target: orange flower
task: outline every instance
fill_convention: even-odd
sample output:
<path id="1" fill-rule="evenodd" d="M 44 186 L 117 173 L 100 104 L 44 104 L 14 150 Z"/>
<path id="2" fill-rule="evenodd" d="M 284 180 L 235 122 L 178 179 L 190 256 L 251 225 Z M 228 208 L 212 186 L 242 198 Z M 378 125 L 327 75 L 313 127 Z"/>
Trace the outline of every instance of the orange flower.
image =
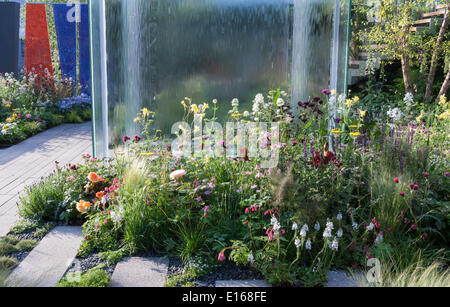
<path id="1" fill-rule="evenodd" d="M 83 201 L 85 200 L 81 200 L 77 203 L 76 207 L 79 212 L 82 213 L 86 212 L 91 206 L 92 204 L 89 202 Z"/>
<path id="2" fill-rule="evenodd" d="M 99 200 L 100 199 L 104 196 L 104 192 L 102 191 L 97 193 L 96 192 L 96 196 Z"/>
<path id="3" fill-rule="evenodd" d="M 89 172 L 88 178 L 92 183 L 96 183 L 102 181 L 104 181 L 104 178 L 98 176 L 96 173 L 92 172 L 90 174 Z"/>

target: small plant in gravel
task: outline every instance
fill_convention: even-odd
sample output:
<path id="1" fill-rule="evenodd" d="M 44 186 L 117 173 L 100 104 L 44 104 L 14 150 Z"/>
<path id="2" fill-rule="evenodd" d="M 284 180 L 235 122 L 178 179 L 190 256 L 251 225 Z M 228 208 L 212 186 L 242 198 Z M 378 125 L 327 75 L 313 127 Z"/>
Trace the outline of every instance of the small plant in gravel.
<path id="1" fill-rule="evenodd" d="M 3 273 L 10 271 L 16 267 L 17 267 L 19 263 L 18 263 L 17 259 L 16 259 L 12 257 L 0 256 L 0 287 L 2 283 L 1 276 L 3 271 Z"/>
<path id="2" fill-rule="evenodd" d="M 101 265 L 95 267 L 80 275 L 80 278 L 77 277 L 77 273 L 69 273 L 58 283 L 57 287 L 109 287 L 110 283 L 110 278 L 108 274 L 105 270 L 105 265 L 101 264 Z"/>
<path id="3" fill-rule="evenodd" d="M 0 239 L 0 256 L 4 256 L 13 254 L 19 252 L 27 251 L 31 251 L 37 244 L 38 243 L 34 240 L 30 239 L 22 240 L 14 236 L 9 235 Z"/>
<path id="4" fill-rule="evenodd" d="M 52 222 L 49 222 L 40 227 L 39 226 L 33 234 L 33 238 L 34 237 L 37 239 L 43 239 L 55 226 L 56 228 L 56 223 Z"/>
<path id="5" fill-rule="evenodd" d="M 167 287 L 183 287 L 196 286 L 194 281 L 212 272 L 221 265 L 214 262 L 203 257 L 195 257 L 190 260 L 185 265 L 181 274 L 176 274 L 169 277 L 165 285 Z"/>
<path id="6" fill-rule="evenodd" d="M 16 234 L 23 234 L 28 233 L 33 231 L 39 227 L 39 223 L 25 219 L 20 219 L 10 230 L 10 232 Z"/>
<path id="7" fill-rule="evenodd" d="M 99 257 L 104 260 L 110 265 L 114 265 L 118 263 L 126 257 L 130 256 L 130 252 L 127 247 L 124 247 L 117 250 L 113 250 L 99 253 Z"/>

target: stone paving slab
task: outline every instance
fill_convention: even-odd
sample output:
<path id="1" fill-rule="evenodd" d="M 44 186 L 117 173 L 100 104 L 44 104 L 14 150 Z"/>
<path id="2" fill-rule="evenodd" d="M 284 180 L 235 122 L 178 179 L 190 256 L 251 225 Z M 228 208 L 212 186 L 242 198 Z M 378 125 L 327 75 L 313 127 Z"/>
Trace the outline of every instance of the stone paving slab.
<path id="1" fill-rule="evenodd" d="M 0 237 L 5 235 L 8 231 L 11 224 L 18 220 L 16 205 L 11 203 L 11 199 L 24 192 L 25 187 L 40 181 L 42 177 L 47 177 L 56 167 L 55 161 L 58 161 L 61 167 L 69 163 L 74 163 L 81 162 L 83 153 L 92 153 L 91 130 L 91 123 L 87 122 L 82 124 L 64 124 L 54 128 L 45 131 L 26 140 L 21 143 L 5 149 L 0 149 Z"/>
<path id="2" fill-rule="evenodd" d="M 163 287 L 165 283 L 168 270 L 169 260 L 165 258 L 152 258 L 130 257 L 117 264 L 117 265 L 111 279 L 111 287 Z"/>
<path id="3" fill-rule="evenodd" d="M 82 239 L 82 227 L 61 226 L 53 229 L 30 253 L 11 274 L 7 280 L 7 286 L 32 287 L 55 287 L 75 258 Z"/>
<path id="4" fill-rule="evenodd" d="M 354 278 L 352 278 L 352 276 L 346 272 L 342 271 L 330 271 L 327 277 L 328 281 L 325 285 L 325 287 L 358 287 L 358 285 Z"/>
<path id="5" fill-rule="evenodd" d="M 224 280 L 220 281 L 216 281 L 215 287 L 271 287 L 266 281 L 262 280 Z"/>

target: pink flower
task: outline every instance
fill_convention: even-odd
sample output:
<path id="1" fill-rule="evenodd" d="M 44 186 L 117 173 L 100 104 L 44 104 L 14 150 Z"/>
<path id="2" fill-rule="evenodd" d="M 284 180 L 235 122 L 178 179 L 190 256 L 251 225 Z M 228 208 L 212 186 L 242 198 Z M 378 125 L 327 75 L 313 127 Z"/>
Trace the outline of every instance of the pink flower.
<path id="1" fill-rule="evenodd" d="M 397 177 L 395 178 L 394 179 L 394 183 L 399 183 L 399 178 Z"/>
<path id="2" fill-rule="evenodd" d="M 256 204 L 252 205 L 251 208 L 252 212 L 256 212 L 258 209 L 258 205 Z"/>
<path id="3" fill-rule="evenodd" d="M 134 138 L 134 142 L 136 142 L 136 143 L 140 141 L 142 139 L 139 135 L 135 135 Z"/>
<path id="4" fill-rule="evenodd" d="M 417 224 L 412 224 L 411 227 L 411 229 L 417 229 Z"/>
<path id="5" fill-rule="evenodd" d="M 419 185 L 417 184 L 416 183 L 413 187 L 414 190 L 418 190 L 419 189 Z"/>
<path id="6" fill-rule="evenodd" d="M 400 196 L 404 197 L 405 195 L 405 193 L 404 192 L 400 192 Z"/>
<path id="7" fill-rule="evenodd" d="M 427 232 L 426 234 L 425 232 L 422 237 L 422 241 L 423 239 L 425 241 L 428 236 Z"/>
<path id="8" fill-rule="evenodd" d="M 123 138 L 123 142 L 125 143 L 129 140 L 130 140 L 132 139 L 128 136 L 124 136 Z"/>
<path id="9" fill-rule="evenodd" d="M 414 189 L 414 184 L 408 184 L 408 186 L 410 189 Z"/>
<path id="10" fill-rule="evenodd" d="M 222 262 L 226 259 L 223 251 L 221 251 L 218 256 L 218 260 Z"/>
<path id="11" fill-rule="evenodd" d="M 250 209 L 248 208 L 245 209 L 245 214 L 249 214 L 250 213 Z"/>
<path id="12" fill-rule="evenodd" d="M 425 173 L 424 176 L 426 178 L 428 178 L 430 175 L 427 173 Z"/>
<path id="13" fill-rule="evenodd" d="M 108 221 L 106 220 L 102 223 L 105 225 L 107 225 Z"/>

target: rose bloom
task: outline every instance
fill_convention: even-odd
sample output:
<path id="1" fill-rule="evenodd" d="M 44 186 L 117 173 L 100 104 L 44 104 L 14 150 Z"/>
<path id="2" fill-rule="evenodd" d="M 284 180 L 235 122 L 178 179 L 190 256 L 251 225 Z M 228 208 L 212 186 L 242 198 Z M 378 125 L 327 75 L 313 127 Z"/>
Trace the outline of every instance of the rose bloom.
<path id="1" fill-rule="evenodd" d="M 170 175 L 170 179 L 175 180 L 177 180 L 181 178 L 186 175 L 186 171 L 182 169 L 181 170 L 177 170 L 172 172 Z"/>
<path id="2" fill-rule="evenodd" d="M 79 212 L 82 213 L 86 212 L 91 206 L 91 203 L 89 202 L 83 201 L 85 200 L 81 200 L 77 203 L 76 207 Z"/>
<path id="3" fill-rule="evenodd" d="M 104 181 L 104 178 L 98 176 L 96 173 L 92 172 L 90 174 L 89 172 L 88 178 L 92 183 L 96 183 L 102 181 Z"/>
<path id="4" fill-rule="evenodd" d="M 96 193 L 96 197 L 100 199 L 104 196 L 104 192 L 101 191 L 101 192 Z"/>

